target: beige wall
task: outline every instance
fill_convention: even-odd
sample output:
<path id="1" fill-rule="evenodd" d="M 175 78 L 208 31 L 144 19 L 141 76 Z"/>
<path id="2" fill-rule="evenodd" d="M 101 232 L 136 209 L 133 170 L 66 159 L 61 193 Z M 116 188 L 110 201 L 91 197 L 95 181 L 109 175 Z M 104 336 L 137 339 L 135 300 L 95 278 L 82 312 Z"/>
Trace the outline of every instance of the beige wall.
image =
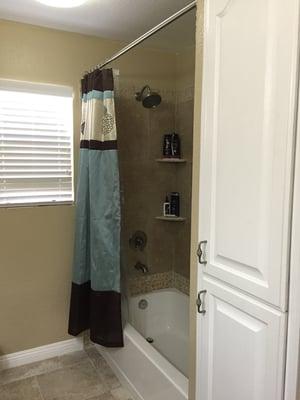
<path id="1" fill-rule="evenodd" d="M 74 206 L 44 206 L 0 209 L 0 354 L 10 353 L 66 339 L 68 338 L 67 329 L 73 241 L 74 217 Z M 122 46 L 121 43 L 104 40 L 98 38 L 5 21 L 0 21 L 0 78 L 66 85 L 71 86 L 74 91 L 75 164 L 77 165 L 80 115 L 79 82 L 83 71 L 107 57 Z M 153 50 L 147 50 L 140 48 L 111 66 L 120 69 L 120 90 L 133 91 L 147 80 L 157 88 L 168 88 L 172 87 L 174 56 Z"/>

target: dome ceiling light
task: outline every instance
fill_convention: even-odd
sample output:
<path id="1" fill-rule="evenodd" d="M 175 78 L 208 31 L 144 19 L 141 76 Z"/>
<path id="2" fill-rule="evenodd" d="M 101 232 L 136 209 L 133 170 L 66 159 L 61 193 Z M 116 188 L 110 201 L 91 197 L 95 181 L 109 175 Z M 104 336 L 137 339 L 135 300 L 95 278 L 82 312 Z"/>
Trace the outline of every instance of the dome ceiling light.
<path id="1" fill-rule="evenodd" d="M 36 0 L 40 3 L 48 6 L 60 8 L 71 8 L 80 6 L 87 2 L 87 0 Z"/>

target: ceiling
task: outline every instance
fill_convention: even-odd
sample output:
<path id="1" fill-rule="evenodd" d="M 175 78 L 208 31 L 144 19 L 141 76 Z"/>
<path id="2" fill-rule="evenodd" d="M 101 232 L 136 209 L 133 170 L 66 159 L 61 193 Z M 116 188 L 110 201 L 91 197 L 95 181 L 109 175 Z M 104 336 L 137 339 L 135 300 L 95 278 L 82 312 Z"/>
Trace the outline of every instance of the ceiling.
<path id="1" fill-rule="evenodd" d="M 49 7 L 41 4 L 34 0 L 0 0 L 0 18 L 68 31 L 75 32 L 128 42 L 136 38 L 174 13 L 192 1 L 190 0 L 89 0 L 83 5 L 79 7 L 66 9 Z M 153 37 L 149 43 L 153 46 L 172 49 L 186 47 L 192 45 L 194 41 L 195 23 L 195 12 L 190 12 L 186 16 L 175 22 L 173 27 L 171 26 Z"/>

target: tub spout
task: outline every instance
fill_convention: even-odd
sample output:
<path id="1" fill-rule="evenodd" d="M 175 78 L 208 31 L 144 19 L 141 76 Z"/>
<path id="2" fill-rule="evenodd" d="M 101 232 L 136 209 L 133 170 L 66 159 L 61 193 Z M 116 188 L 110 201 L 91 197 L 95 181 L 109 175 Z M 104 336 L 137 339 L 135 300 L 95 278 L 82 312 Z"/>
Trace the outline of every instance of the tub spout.
<path id="1" fill-rule="evenodd" d="M 140 271 L 144 274 L 149 272 L 149 271 L 148 267 L 140 262 L 137 262 L 134 267 L 136 270 Z"/>

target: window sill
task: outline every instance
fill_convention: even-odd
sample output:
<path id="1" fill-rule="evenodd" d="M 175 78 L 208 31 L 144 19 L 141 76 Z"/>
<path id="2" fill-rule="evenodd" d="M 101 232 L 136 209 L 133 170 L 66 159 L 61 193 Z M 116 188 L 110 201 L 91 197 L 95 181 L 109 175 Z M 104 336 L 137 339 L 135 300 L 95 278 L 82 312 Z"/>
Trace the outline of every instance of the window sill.
<path id="1" fill-rule="evenodd" d="M 56 206 L 73 206 L 75 205 L 75 201 L 64 201 L 62 202 L 58 202 L 38 203 L 30 203 L 10 204 L 6 204 L 0 205 L 0 209 L 5 209 L 24 208 L 28 208 Z"/>

